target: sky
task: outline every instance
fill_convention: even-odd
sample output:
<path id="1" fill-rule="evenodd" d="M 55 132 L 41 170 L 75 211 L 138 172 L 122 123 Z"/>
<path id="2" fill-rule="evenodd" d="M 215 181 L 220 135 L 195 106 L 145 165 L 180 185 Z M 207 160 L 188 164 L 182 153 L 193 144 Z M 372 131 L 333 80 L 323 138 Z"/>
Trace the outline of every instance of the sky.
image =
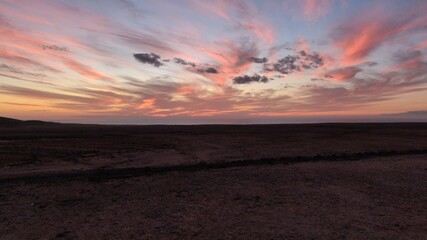
<path id="1" fill-rule="evenodd" d="M 427 1 L 423 0 L 252 0 L 173 0 L 169 1 L 147 0 L 0 0 L 0 116 L 17 118 L 67 122 L 125 124 L 270 123 L 356 121 L 427 121 Z"/>

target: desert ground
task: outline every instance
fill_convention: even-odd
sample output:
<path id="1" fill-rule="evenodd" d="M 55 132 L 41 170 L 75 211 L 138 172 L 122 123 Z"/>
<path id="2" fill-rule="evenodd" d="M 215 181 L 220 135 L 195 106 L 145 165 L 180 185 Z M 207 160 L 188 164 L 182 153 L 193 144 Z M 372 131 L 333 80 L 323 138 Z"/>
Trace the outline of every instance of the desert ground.
<path id="1" fill-rule="evenodd" d="M 123 126 L 58 124 L 37 122 L 2 121 L 0 126 L 0 239 L 400 239 L 427 239 L 427 123 L 315 124 L 283 125 L 210 125 L 188 126 Z"/>

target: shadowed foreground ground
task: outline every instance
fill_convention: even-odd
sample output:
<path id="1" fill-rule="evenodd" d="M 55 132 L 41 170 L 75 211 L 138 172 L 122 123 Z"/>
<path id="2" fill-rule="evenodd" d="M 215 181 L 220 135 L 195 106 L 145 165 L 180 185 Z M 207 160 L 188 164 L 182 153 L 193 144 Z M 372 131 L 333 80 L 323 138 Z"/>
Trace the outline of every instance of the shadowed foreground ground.
<path id="1" fill-rule="evenodd" d="M 71 131 L 69 126 L 18 128 L 4 128 L 0 138 L 0 155 L 3 166 L 0 170 L 0 239 L 385 239 L 427 239 L 427 153 L 427 127 L 422 124 L 338 124 L 336 125 L 254 126 L 132 127 L 78 126 L 88 131 Z M 96 169 L 111 171 L 118 168 L 148 166 L 173 167 L 169 170 L 142 174 L 99 175 Z M 254 159 L 254 164 L 227 164 L 221 168 L 202 167 L 184 171 L 174 166 L 200 163 L 191 159 L 192 151 L 207 164 L 217 164 L 219 160 L 227 162 Z M 296 163 L 283 161 L 260 164 L 259 157 L 290 159 L 294 156 L 302 156 L 303 161 Z M 174 152 L 181 156 L 172 160 L 164 156 Z M 73 174 L 83 171 L 91 173 L 84 177 Z M 54 172 L 56 178 L 37 178 L 37 174 L 49 177 Z M 106 128 L 100 134 L 96 136 L 95 128 Z M 21 177 L 19 181 L 9 181 L 17 174 Z M 73 177 L 60 177 L 71 172 Z M 88 158 L 86 151 L 93 151 Z M 304 162 L 317 159 L 322 161 Z M 129 160 L 122 162 L 127 155 Z"/>

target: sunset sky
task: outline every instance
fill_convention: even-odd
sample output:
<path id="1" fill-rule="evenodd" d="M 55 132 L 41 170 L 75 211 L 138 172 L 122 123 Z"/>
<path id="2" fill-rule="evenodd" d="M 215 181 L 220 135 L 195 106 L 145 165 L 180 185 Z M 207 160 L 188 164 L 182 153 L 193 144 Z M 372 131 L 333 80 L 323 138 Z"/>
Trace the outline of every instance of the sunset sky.
<path id="1" fill-rule="evenodd" d="M 390 116 L 401 116 L 411 120 L 427 120 L 427 1 L 423 0 L 299 0 L 234 1 L 230 0 L 173 0 L 169 1 L 149 0 L 63 0 L 0 0 L 0 116 L 24 119 L 36 119 L 65 122 L 142 124 L 165 123 L 189 124 L 194 123 L 263 123 L 382 120 Z"/>

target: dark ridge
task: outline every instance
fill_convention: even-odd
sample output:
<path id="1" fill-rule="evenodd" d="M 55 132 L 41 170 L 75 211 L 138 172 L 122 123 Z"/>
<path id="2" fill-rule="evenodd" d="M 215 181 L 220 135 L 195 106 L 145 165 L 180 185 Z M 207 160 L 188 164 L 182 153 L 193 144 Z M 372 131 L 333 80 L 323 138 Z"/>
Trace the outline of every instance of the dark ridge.
<path id="1" fill-rule="evenodd" d="M 59 123 L 41 121 L 37 120 L 27 120 L 27 121 L 10 118 L 2 117 L 0 117 L 0 127 L 8 127 L 27 126 L 35 126 L 48 125 L 57 124 Z"/>
<path id="2" fill-rule="evenodd" d="M 141 176 L 146 176 L 158 174 L 164 174 L 170 172 L 187 172 L 202 171 L 237 167 L 258 166 L 281 164 L 289 164 L 305 162 L 334 161 L 355 161 L 377 157 L 413 155 L 427 154 L 427 148 L 422 149 L 417 149 L 401 151 L 375 151 L 350 154 L 346 153 L 330 155 L 302 156 L 271 158 L 266 158 L 251 160 L 242 160 L 226 162 L 219 162 L 211 163 L 201 162 L 194 164 L 190 164 L 167 166 L 149 167 L 131 168 L 101 169 L 87 170 L 76 172 L 50 173 L 44 173 L 32 175 L 13 177 L 0 177 L 0 184 L 23 182 L 57 181 L 60 180 L 74 180 L 85 179 L 93 181 L 101 181 L 110 179 L 125 178 L 129 178 Z"/>
<path id="3" fill-rule="evenodd" d="M 19 125 L 23 123 L 23 121 L 15 119 L 10 118 L 0 117 L 0 126 L 14 126 Z"/>

